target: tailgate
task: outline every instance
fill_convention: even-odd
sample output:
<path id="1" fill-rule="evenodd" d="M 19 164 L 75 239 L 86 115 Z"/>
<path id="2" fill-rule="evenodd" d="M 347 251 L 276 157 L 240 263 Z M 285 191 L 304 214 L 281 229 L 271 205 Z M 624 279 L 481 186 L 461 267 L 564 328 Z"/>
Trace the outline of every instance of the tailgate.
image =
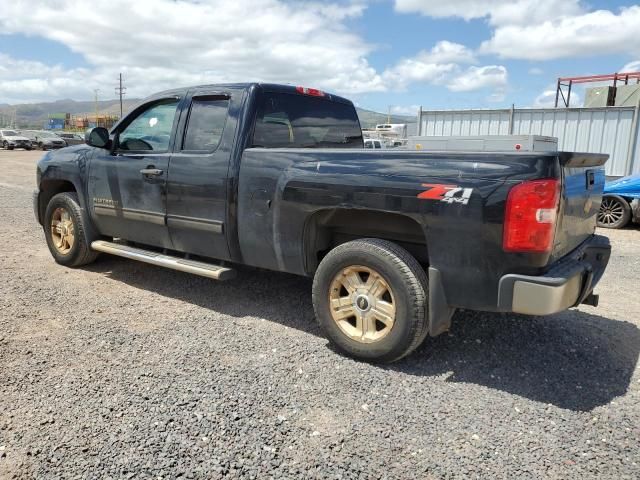
<path id="1" fill-rule="evenodd" d="M 594 154 L 563 152 L 558 153 L 562 174 L 562 196 L 552 259 L 556 259 L 565 255 L 577 247 L 595 231 L 597 214 L 600 206 L 605 180 L 604 165 L 608 158 L 607 154 Z"/>

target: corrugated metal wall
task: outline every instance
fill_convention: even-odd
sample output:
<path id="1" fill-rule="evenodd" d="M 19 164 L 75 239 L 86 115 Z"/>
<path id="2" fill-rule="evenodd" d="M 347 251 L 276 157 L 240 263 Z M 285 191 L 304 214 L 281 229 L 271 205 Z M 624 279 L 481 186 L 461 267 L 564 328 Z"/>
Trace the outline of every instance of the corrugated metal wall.
<path id="1" fill-rule="evenodd" d="M 637 107 L 607 107 L 599 108 L 517 109 L 487 110 L 435 111 L 421 111 L 418 116 L 418 136 L 464 136 L 487 135 L 541 135 L 557 137 L 560 150 L 599 153 L 607 153 L 611 156 L 606 166 L 606 174 L 610 176 L 621 176 L 640 172 L 640 151 Z"/>

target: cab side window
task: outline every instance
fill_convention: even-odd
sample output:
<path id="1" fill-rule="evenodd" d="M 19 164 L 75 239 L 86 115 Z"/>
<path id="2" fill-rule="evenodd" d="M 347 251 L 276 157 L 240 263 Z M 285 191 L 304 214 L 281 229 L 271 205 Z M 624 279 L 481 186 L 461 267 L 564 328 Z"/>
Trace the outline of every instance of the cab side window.
<path id="1" fill-rule="evenodd" d="M 178 99 L 169 99 L 154 104 L 139 114 L 125 129 L 120 132 L 118 142 L 120 151 L 147 151 L 164 152 L 168 151 L 173 125 L 179 101 Z"/>
<path id="2" fill-rule="evenodd" d="M 229 104 L 229 98 L 220 96 L 208 96 L 206 97 L 194 97 L 190 109 L 187 126 L 183 141 L 182 150 L 189 151 L 201 151 L 212 152 L 217 148 L 220 142 L 226 121 Z"/>

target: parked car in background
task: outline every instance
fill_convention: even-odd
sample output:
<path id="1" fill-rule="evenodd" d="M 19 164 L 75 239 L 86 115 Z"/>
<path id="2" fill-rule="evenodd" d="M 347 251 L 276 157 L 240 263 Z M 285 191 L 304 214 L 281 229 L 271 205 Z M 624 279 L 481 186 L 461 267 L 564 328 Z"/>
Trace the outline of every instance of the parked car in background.
<path id="1" fill-rule="evenodd" d="M 603 197 L 597 220 L 598 227 L 609 228 L 624 228 L 631 220 L 640 224 L 640 174 L 624 177 L 611 182 L 606 183 L 603 193 Z"/>
<path id="2" fill-rule="evenodd" d="M 27 150 L 32 150 L 32 145 L 30 139 L 24 136 L 20 135 L 17 131 L 8 129 L 0 129 L 0 145 L 6 150 L 12 150 L 15 148 L 23 148 Z"/>
<path id="3" fill-rule="evenodd" d="M 67 147 L 67 142 L 54 133 L 46 131 L 32 130 L 24 130 L 20 132 L 22 134 L 30 139 L 33 147 L 42 150 L 47 150 Z"/>
<path id="4" fill-rule="evenodd" d="M 382 143 L 380 140 L 376 139 L 365 139 L 364 142 L 364 148 L 371 149 L 382 149 Z"/>
<path id="5" fill-rule="evenodd" d="M 83 136 L 74 133 L 66 132 L 60 132 L 55 134 L 64 140 L 68 146 L 73 145 L 84 144 L 85 140 Z"/>

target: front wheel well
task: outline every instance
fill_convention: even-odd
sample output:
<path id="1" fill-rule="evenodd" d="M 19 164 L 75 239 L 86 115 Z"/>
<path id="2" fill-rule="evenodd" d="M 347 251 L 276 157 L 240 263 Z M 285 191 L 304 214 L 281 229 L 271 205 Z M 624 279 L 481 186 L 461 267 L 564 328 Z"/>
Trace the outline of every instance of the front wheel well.
<path id="1" fill-rule="evenodd" d="M 40 193 L 38 199 L 38 210 L 40 223 L 42 223 L 47 206 L 52 198 L 56 195 L 63 192 L 78 192 L 72 182 L 65 180 L 46 180 L 41 182 L 40 187 Z"/>
<path id="2" fill-rule="evenodd" d="M 308 273 L 314 273 L 320 262 L 328 252 L 337 246 L 355 239 L 368 238 L 376 238 L 393 242 L 399 245 L 412 254 L 424 268 L 429 265 L 429 261 L 426 237 L 423 228 L 417 220 L 407 215 L 373 210 L 339 208 L 323 210 L 314 213 L 306 222 L 304 246 L 305 252 L 305 267 Z"/>

